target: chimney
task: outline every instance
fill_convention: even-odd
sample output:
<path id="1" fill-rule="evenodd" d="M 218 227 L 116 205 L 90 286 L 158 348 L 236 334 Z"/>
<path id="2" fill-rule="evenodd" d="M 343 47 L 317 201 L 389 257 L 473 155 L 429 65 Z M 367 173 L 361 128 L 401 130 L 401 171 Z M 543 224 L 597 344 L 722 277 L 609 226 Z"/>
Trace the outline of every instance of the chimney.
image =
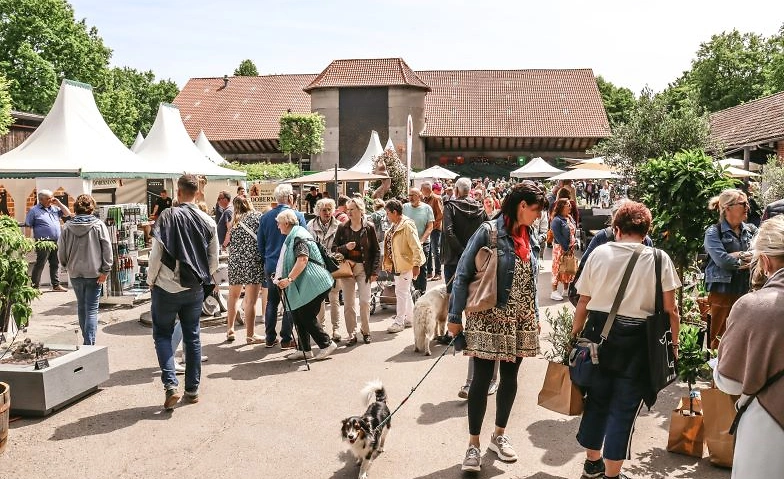
<path id="1" fill-rule="evenodd" d="M 224 75 L 223 79 L 224 83 L 223 87 L 224 89 L 228 86 L 229 80 L 228 75 Z"/>

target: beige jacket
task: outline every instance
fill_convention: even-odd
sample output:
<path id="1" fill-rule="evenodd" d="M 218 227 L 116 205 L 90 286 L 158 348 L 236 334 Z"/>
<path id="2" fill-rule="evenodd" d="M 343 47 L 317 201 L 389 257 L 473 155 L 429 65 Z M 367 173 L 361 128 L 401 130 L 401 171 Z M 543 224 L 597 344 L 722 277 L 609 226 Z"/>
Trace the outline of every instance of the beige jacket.
<path id="1" fill-rule="evenodd" d="M 397 273 L 404 273 L 410 271 L 415 267 L 424 265 L 426 260 L 423 249 L 418 237 L 418 232 L 415 223 L 410 218 L 403 216 L 400 222 L 387 232 L 385 240 L 383 269 Z M 391 241 L 392 251 L 392 257 L 385 253 L 388 251 L 387 242 Z"/>

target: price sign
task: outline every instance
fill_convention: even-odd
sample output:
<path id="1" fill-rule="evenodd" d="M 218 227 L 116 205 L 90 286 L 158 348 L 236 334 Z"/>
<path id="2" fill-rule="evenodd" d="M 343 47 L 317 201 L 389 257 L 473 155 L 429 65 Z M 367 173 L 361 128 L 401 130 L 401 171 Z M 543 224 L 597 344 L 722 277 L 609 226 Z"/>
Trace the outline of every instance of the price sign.
<path id="1" fill-rule="evenodd" d="M 49 367 L 49 364 L 48 359 L 40 359 L 35 361 L 34 366 L 34 370 L 41 370 L 45 369 Z"/>

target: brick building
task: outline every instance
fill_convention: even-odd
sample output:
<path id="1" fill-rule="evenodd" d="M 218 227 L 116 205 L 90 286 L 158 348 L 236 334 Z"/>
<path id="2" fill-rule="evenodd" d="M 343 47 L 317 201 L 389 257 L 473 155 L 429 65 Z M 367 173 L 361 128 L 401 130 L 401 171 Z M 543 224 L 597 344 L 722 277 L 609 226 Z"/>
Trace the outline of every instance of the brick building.
<path id="1" fill-rule="evenodd" d="M 461 171 L 475 166 L 483 170 L 498 168 L 506 172 L 518 166 L 518 157 L 530 158 L 538 156 L 551 160 L 562 157 L 586 157 L 585 151 L 610 134 L 610 128 L 592 69 L 514 70 L 456 70 L 414 71 L 401 58 L 356 60 L 335 60 L 321 74 L 271 75 L 253 77 L 195 78 L 189 80 L 174 102 L 179 108 L 188 132 L 194 139 L 202 129 L 216 149 L 229 160 L 252 161 L 284 161 L 278 147 L 279 117 L 286 112 L 318 112 L 326 117 L 325 152 L 313 157 L 310 169 L 321 170 L 337 164 L 342 167 L 352 167 L 364 152 L 371 130 L 376 130 L 384 143 L 389 137 L 398 150 L 404 150 L 407 115 L 412 115 L 414 130 L 412 166 L 418 169 L 439 164 Z"/>

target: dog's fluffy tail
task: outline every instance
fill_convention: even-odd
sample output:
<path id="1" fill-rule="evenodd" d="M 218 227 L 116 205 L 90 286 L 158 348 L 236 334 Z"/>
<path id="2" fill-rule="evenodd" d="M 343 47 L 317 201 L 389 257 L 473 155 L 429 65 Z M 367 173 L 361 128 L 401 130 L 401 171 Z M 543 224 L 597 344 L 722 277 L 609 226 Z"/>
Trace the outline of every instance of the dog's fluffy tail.
<path id="1" fill-rule="evenodd" d="M 376 401 L 386 402 L 387 400 L 386 392 L 381 380 L 377 379 L 370 382 L 362 389 L 361 394 L 367 406 Z"/>

